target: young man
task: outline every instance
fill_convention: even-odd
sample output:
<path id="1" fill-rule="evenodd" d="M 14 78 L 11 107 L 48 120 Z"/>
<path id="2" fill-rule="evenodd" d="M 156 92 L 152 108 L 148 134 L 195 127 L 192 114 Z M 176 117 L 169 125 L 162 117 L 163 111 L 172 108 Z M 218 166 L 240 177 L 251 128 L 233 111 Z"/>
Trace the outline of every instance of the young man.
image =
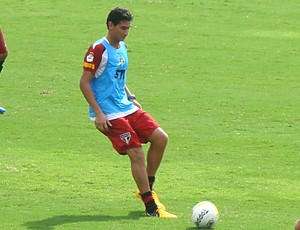
<path id="1" fill-rule="evenodd" d="M 3 64 L 5 60 L 8 55 L 8 52 L 4 38 L 4 36 L 1 29 L 0 27 L 0 74 L 3 68 Z M 0 107 L 0 114 L 2 114 L 7 111 L 4 108 Z"/>
<path id="2" fill-rule="evenodd" d="M 98 130 L 109 138 L 113 146 L 118 153 L 122 155 L 128 155 L 130 159 L 132 175 L 137 185 L 138 189 L 137 196 L 144 202 L 147 216 L 152 216 L 168 218 L 176 218 L 176 216 L 165 211 L 164 206 L 160 203 L 156 194 L 152 189 L 153 184 L 155 180 L 155 175 L 161 162 L 168 140 L 168 136 L 153 118 L 141 109 L 141 105 L 137 101 L 126 85 L 126 75 L 128 63 L 127 48 L 124 41 L 129 31 L 133 17 L 129 11 L 123 8 L 117 7 L 110 12 L 106 22 L 108 33 L 106 37 L 101 38 L 91 45 L 85 55 L 83 67 L 83 72 L 80 81 L 80 88 L 85 98 L 89 105 L 89 110 L 90 116 Z M 150 142 L 150 146 L 147 155 L 147 167 L 141 144 Z"/>

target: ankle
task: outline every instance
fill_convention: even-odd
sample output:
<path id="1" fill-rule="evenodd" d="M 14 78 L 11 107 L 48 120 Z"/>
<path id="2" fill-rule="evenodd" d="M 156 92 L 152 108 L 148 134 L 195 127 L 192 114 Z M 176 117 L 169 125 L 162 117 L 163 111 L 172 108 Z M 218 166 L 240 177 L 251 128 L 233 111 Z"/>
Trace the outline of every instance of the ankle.
<path id="1" fill-rule="evenodd" d="M 142 199 L 145 205 L 146 211 L 148 213 L 152 213 L 156 212 L 157 208 L 157 206 L 152 195 L 151 191 L 148 191 L 148 192 L 141 194 Z"/>

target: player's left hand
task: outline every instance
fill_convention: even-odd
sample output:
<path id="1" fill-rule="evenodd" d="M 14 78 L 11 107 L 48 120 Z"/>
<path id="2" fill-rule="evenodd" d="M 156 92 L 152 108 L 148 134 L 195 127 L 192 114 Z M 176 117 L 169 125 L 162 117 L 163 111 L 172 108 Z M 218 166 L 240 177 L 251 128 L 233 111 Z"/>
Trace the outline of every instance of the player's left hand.
<path id="1" fill-rule="evenodd" d="M 141 105 L 140 104 L 137 100 L 133 99 L 132 101 L 134 105 L 141 109 L 142 109 Z"/>

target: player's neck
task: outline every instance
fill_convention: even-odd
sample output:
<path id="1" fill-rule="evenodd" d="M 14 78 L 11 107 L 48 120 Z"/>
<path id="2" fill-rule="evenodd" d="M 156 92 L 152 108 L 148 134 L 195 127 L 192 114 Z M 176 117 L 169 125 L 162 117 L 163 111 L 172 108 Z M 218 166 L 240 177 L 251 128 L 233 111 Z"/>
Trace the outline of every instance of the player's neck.
<path id="1" fill-rule="evenodd" d="M 117 49 L 119 48 L 119 41 L 114 39 L 108 35 L 106 38 L 110 45 Z"/>

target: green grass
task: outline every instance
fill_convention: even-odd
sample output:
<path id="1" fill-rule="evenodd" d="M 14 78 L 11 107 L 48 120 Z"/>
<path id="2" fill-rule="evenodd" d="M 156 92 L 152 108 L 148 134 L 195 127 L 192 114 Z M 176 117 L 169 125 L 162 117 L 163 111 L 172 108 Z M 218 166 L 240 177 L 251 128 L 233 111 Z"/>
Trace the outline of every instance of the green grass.
<path id="1" fill-rule="evenodd" d="M 0 116 L 0 229 L 195 229 L 190 218 L 192 205 L 202 200 L 209 200 L 216 204 L 220 212 L 220 218 L 215 230 L 241 230 L 292 229 L 294 221 L 300 217 L 300 172 L 299 168 L 300 150 L 300 106 L 299 55 L 300 33 L 299 14 L 300 4 L 297 0 L 285 1 L 240 1 L 118 0 L 111 3 L 107 1 L 70 1 L 2 0 L 0 4 L 0 25 L 4 31 L 10 53 L 0 78 L 0 106 L 7 108 L 7 113 Z M 78 87 L 84 53 L 93 41 L 106 34 L 105 20 L 109 10 L 118 5 L 128 7 L 135 16 L 129 36 L 126 41 L 129 47 L 130 66 L 128 76 L 128 84 L 146 110 L 157 119 L 170 136 L 170 142 L 163 162 L 157 176 L 156 190 L 169 211 L 177 214 L 179 218 L 174 220 L 146 218 L 142 216 L 143 206 L 135 197 L 135 185 L 131 176 L 128 158 L 118 155 L 112 148 L 110 142 L 94 128 L 88 117 L 86 103 L 81 94 Z"/>

